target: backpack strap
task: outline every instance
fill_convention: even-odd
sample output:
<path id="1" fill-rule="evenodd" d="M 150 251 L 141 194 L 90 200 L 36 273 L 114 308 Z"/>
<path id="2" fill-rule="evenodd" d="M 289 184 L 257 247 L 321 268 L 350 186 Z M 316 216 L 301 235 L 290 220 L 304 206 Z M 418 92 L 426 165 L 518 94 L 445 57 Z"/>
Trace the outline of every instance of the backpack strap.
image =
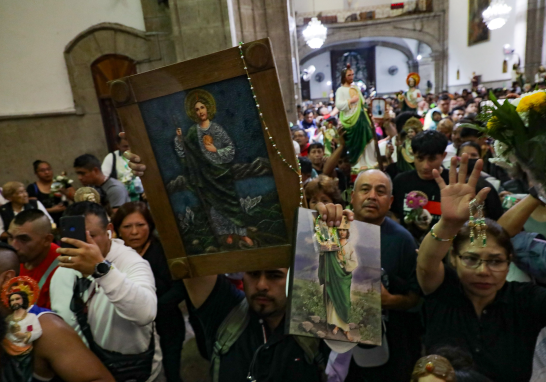
<path id="1" fill-rule="evenodd" d="M 111 178 L 117 179 L 117 175 L 116 158 L 115 151 L 114 151 L 112 152 L 111 153 L 113 158 L 112 163 L 112 169 L 110 175 Z"/>
<path id="2" fill-rule="evenodd" d="M 249 316 L 248 312 L 249 308 L 248 303 L 246 298 L 243 298 L 239 304 L 235 306 L 224 320 L 218 329 L 216 335 L 216 340 L 213 346 L 213 351 L 211 359 L 211 369 L 213 378 L 213 382 L 219 382 L 220 362 L 220 357 L 228 352 L 230 348 L 237 340 L 248 325 L 249 321 Z"/>
<path id="3" fill-rule="evenodd" d="M 320 381 L 326 381 L 327 377 L 325 372 L 327 363 L 325 358 L 320 349 L 320 344 L 322 340 L 318 338 L 299 336 L 292 336 L 296 342 L 304 352 L 307 363 L 316 365 L 320 374 Z"/>
<path id="4" fill-rule="evenodd" d="M 59 262 L 58 257 L 53 260 L 53 261 L 47 269 L 41 278 L 38 285 L 39 285 L 40 291 L 46 282 L 51 273 L 58 267 Z"/>

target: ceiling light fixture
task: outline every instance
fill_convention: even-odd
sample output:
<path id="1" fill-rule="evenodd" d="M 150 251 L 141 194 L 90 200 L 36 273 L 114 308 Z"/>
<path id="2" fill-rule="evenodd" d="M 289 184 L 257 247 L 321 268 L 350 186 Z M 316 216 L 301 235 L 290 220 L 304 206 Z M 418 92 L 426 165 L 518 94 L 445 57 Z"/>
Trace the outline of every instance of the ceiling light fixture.
<path id="1" fill-rule="evenodd" d="M 319 49 L 323 44 L 326 39 L 327 35 L 327 28 L 315 17 L 313 17 L 306 28 L 303 31 L 303 36 L 308 46 L 313 49 Z"/>
<path id="2" fill-rule="evenodd" d="M 490 30 L 495 30 L 500 28 L 504 26 L 507 20 L 512 9 L 513 8 L 509 6 L 502 0 L 492 0 L 488 8 L 483 11 L 482 16 L 487 26 Z"/>

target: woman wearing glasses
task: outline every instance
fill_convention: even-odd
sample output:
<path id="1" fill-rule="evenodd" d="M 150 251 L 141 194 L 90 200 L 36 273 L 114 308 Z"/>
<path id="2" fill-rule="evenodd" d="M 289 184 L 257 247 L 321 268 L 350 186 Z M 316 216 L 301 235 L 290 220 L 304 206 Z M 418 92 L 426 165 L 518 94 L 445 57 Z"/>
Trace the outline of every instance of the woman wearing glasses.
<path id="1" fill-rule="evenodd" d="M 456 158 L 452 158 L 449 185 L 434 171 L 435 178 L 441 190 L 442 217 L 421 244 L 417 261 L 417 275 L 419 283 L 425 295 L 426 328 L 425 343 L 427 349 L 446 345 L 459 347 L 471 354 L 479 371 L 497 382 L 508 382 L 529 381 L 531 375 L 533 354 L 538 333 L 546 324 L 546 289 L 527 283 L 506 282 L 506 278 L 514 251 L 508 233 L 494 221 L 477 219 L 474 215 L 482 206 L 489 189 L 485 187 L 475 196 L 475 188 L 484 162 L 479 160 L 467 182 L 468 155 L 464 153 L 458 174 Z M 449 251 L 448 265 L 441 262 Z"/>

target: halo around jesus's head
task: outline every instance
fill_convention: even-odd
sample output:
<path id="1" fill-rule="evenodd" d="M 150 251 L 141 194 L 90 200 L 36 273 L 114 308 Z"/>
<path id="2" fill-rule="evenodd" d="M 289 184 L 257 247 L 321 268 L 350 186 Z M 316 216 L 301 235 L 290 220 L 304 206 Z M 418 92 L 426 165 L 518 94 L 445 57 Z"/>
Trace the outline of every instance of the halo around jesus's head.
<path id="1" fill-rule="evenodd" d="M 208 119 L 211 120 L 213 119 L 216 113 L 216 106 L 214 97 L 208 92 L 202 89 L 195 89 L 188 93 L 185 99 L 185 108 L 187 116 L 195 122 L 198 123 L 200 122 L 195 110 L 195 105 L 199 102 L 205 105 L 207 109 Z"/>
<path id="2" fill-rule="evenodd" d="M 9 297 L 12 293 L 21 291 L 26 293 L 29 302 L 29 306 L 33 305 L 38 299 L 40 292 L 38 284 L 35 280 L 27 276 L 19 276 L 9 280 L 3 285 L 1 294 L 1 298 L 6 307 L 10 307 L 9 301 Z"/>
<path id="3" fill-rule="evenodd" d="M 412 72 L 407 77 L 406 82 L 408 86 L 411 86 L 410 83 L 410 79 L 413 78 L 415 82 L 415 83 L 413 86 L 418 86 L 420 82 L 420 77 L 418 73 Z"/>

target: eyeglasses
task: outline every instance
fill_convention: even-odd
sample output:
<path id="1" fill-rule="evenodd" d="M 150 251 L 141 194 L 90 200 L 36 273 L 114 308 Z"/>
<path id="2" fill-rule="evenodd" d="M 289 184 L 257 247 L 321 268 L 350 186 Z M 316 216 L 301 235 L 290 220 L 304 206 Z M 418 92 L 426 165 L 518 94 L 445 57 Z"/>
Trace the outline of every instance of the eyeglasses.
<path id="1" fill-rule="evenodd" d="M 465 267 L 472 269 L 476 269 L 480 267 L 484 262 L 490 270 L 496 272 L 506 271 L 510 262 L 509 260 L 497 260 L 499 259 L 486 260 L 473 256 L 462 256 L 460 255 L 458 256 Z"/>

